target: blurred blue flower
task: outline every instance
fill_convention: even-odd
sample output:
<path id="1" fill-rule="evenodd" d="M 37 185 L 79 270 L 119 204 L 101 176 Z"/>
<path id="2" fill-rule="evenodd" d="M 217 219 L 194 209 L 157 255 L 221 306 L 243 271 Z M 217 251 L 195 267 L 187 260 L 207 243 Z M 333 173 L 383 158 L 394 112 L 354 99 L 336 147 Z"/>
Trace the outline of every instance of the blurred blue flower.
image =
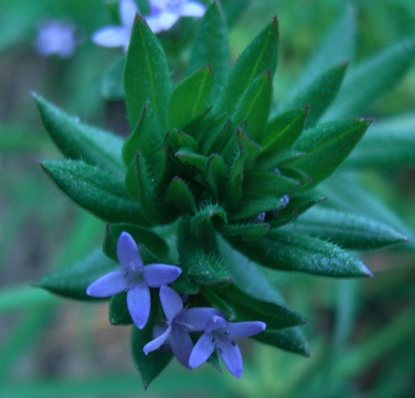
<path id="1" fill-rule="evenodd" d="M 199 17 L 203 16 L 206 8 L 203 4 L 196 1 L 180 0 L 149 0 L 151 13 L 144 17 L 151 30 L 155 33 L 170 29 L 177 21 L 181 17 L 187 16 L 194 17 Z M 93 42 L 101 46 L 108 47 L 123 47 L 124 51 L 127 51 L 129 43 L 135 15 L 139 13 L 139 9 L 134 0 L 119 0 L 119 13 L 121 22 L 121 26 L 106 26 L 96 31 L 92 37 Z"/>
<path id="2" fill-rule="evenodd" d="M 173 353 L 181 364 L 186 367 L 189 367 L 188 363 L 191 352 L 193 348 L 193 343 L 189 335 L 190 332 L 202 331 L 213 315 L 221 315 L 222 313 L 217 309 L 206 307 L 188 308 L 184 308 L 181 296 L 174 290 L 167 286 L 160 287 L 160 298 L 163 310 L 166 317 L 166 321 L 164 325 L 156 325 L 154 332 L 155 338 L 144 346 L 143 350 L 146 355 L 150 352 L 158 349 L 167 343 Z"/>
<path id="3" fill-rule="evenodd" d="M 75 34 L 75 25 L 67 21 L 49 20 L 43 22 L 39 27 L 35 42 L 35 48 L 38 53 L 43 56 L 47 56 L 56 55 L 63 58 L 67 58 L 72 55 L 78 43 Z"/>
<path id="4" fill-rule="evenodd" d="M 117 255 L 123 270 L 118 270 L 110 272 L 102 276 L 87 287 L 87 294 L 94 297 L 108 297 L 114 295 L 123 291 L 127 291 L 127 306 L 132 319 L 138 328 L 142 329 L 147 323 L 151 308 L 150 293 L 149 287 L 156 288 L 169 284 L 178 278 L 181 274 L 181 270 L 178 266 L 163 264 L 151 264 L 144 266 L 142 258 L 137 246 L 131 235 L 124 231 L 120 236 L 117 243 Z"/>
<path id="5" fill-rule="evenodd" d="M 204 332 L 195 345 L 191 353 L 189 360 L 189 367 L 192 368 L 196 367 L 207 361 L 215 349 L 225 365 L 233 376 L 239 378 L 242 376 L 243 368 L 242 356 L 239 348 L 233 338 L 244 337 L 248 337 L 261 332 L 266 328 L 266 324 L 259 321 L 232 323 L 225 320 L 222 316 L 214 315 L 208 322 L 204 328 Z"/>

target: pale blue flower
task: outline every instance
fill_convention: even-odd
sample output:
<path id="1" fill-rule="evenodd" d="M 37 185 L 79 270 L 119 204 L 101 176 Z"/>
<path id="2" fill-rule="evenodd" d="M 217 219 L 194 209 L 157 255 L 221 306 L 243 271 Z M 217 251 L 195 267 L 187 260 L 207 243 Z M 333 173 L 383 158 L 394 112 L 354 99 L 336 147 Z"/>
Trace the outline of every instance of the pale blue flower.
<path id="1" fill-rule="evenodd" d="M 139 13 L 139 10 L 134 0 L 119 0 L 119 13 L 121 22 L 121 26 L 106 26 L 100 29 L 93 34 L 92 39 L 95 44 L 106 47 L 123 47 L 125 52 L 127 51 L 134 21 L 135 15 Z"/>
<path id="2" fill-rule="evenodd" d="M 151 14 L 145 17 L 146 21 L 153 32 L 156 33 L 170 29 L 177 21 L 181 17 L 202 17 L 204 14 L 206 9 L 205 5 L 197 1 L 179 0 L 149 0 L 151 10 Z"/>
<path id="3" fill-rule="evenodd" d="M 137 246 L 131 235 L 124 231 L 120 236 L 117 243 L 117 255 L 123 270 L 112 271 L 102 276 L 87 287 L 87 294 L 94 297 L 107 297 L 112 296 L 123 291 L 127 291 L 127 306 L 132 319 L 138 328 L 142 329 L 146 324 L 148 320 L 151 308 L 150 295 L 150 288 L 157 288 L 171 283 L 179 277 L 181 273 L 181 269 L 177 266 L 164 264 L 151 264 L 144 266 L 142 258 Z"/>
<path id="4" fill-rule="evenodd" d="M 72 55 L 78 43 L 75 34 L 75 26 L 71 23 L 67 21 L 53 20 L 45 21 L 39 27 L 35 43 L 35 48 L 38 53 L 43 56 L 47 56 L 56 55 L 63 58 L 67 58 Z"/>
<path id="5" fill-rule="evenodd" d="M 227 322 L 222 316 L 214 315 L 208 322 L 204 328 L 204 332 L 195 345 L 191 353 L 189 360 L 190 369 L 196 367 L 207 361 L 215 349 L 216 351 L 232 375 L 238 378 L 242 377 L 243 367 L 242 355 L 239 348 L 233 338 L 244 337 L 248 337 L 261 332 L 266 328 L 266 324 L 259 321 L 232 323 L 234 322 Z"/>
<path id="6" fill-rule="evenodd" d="M 206 307 L 184 308 L 181 296 L 171 288 L 167 286 L 160 287 L 160 299 L 163 310 L 166 317 L 165 325 L 157 325 L 154 330 L 155 338 L 144 346 L 143 350 L 146 355 L 150 352 L 154 351 L 167 344 L 180 363 L 185 367 L 189 367 L 188 363 L 193 347 L 193 343 L 189 335 L 190 332 L 203 331 L 208 321 L 215 315 L 223 314 L 217 309 Z"/>

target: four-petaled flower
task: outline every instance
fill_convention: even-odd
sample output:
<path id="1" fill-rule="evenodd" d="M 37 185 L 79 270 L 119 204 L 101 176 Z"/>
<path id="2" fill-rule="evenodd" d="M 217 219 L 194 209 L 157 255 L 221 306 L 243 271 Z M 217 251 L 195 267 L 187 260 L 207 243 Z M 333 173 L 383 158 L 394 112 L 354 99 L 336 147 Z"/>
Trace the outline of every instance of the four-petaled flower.
<path id="1" fill-rule="evenodd" d="M 146 355 L 150 352 L 158 349 L 165 344 L 168 344 L 173 353 L 181 364 L 186 367 L 189 367 L 188 363 L 191 352 L 193 348 L 193 343 L 188 332 L 195 332 L 204 330 L 206 323 L 215 315 L 222 315 L 221 311 L 214 308 L 206 307 L 184 308 L 182 299 L 178 293 L 168 286 L 162 286 L 160 289 L 160 298 L 163 310 L 166 317 L 166 321 L 164 325 L 156 325 L 154 330 L 155 338 L 144 346 L 143 350 Z"/>
<path id="2" fill-rule="evenodd" d="M 146 325 L 151 310 L 150 293 L 149 288 L 158 288 L 173 282 L 181 275 L 181 268 L 173 265 L 161 264 L 151 264 L 144 266 L 142 258 L 137 246 L 131 235 L 124 231 L 120 236 L 117 243 L 117 255 L 123 270 L 118 270 L 107 273 L 89 285 L 86 291 L 88 295 L 95 297 L 108 297 L 114 295 L 123 291 L 127 291 L 127 306 L 133 322 L 141 329 Z"/>
<path id="3" fill-rule="evenodd" d="M 239 348 L 233 338 L 244 337 L 248 337 L 259 333 L 265 329 L 266 324 L 259 321 L 232 323 L 225 320 L 222 316 L 214 315 L 207 323 L 204 329 L 204 332 L 195 345 L 191 353 L 189 360 L 189 366 L 192 368 L 199 366 L 209 358 L 215 349 L 232 375 L 238 378 L 242 377 L 243 367 L 242 356 Z"/>
<path id="4" fill-rule="evenodd" d="M 106 26 L 98 30 L 93 34 L 92 39 L 95 44 L 106 47 L 123 47 L 125 52 L 127 51 L 129 43 L 135 15 L 139 13 L 139 10 L 134 0 L 119 0 L 119 13 L 122 26 Z"/>
<path id="5" fill-rule="evenodd" d="M 201 17 L 204 15 L 206 7 L 201 3 L 196 1 L 182 0 L 149 0 L 152 13 L 145 18 L 151 30 L 156 33 L 170 29 L 177 21 L 181 17 L 189 16 L 190 17 Z"/>

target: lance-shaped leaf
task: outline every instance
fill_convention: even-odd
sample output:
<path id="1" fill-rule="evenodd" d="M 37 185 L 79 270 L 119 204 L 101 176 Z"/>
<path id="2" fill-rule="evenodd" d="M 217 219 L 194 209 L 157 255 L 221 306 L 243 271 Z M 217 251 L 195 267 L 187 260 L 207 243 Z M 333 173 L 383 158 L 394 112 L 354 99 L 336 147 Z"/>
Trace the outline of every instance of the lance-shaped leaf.
<path id="1" fill-rule="evenodd" d="M 300 135 L 303 129 L 308 108 L 302 108 L 300 109 L 293 109 L 275 117 L 269 121 L 266 127 L 264 135 L 261 141 L 262 147 L 263 149 L 261 155 L 265 157 L 280 153 L 283 150 L 291 148 L 294 143 Z"/>
<path id="2" fill-rule="evenodd" d="M 341 117 L 359 114 L 378 98 L 385 92 L 393 88 L 401 79 L 413 63 L 415 56 L 415 38 L 411 38 L 400 42 L 385 50 L 379 54 L 361 64 L 353 69 L 346 75 L 342 89 L 334 103 L 325 116 L 325 120 L 332 120 Z"/>
<path id="3" fill-rule="evenodd" d="M 207 229 L 211 228 L 213 223 L 217 221 L 228 223 L 227 214 L 224 208 L 217 204 L 213 204 L 209 205 L 206 205 L 199 210 L 191 219 L 190 224 L 190 228 L 193 233 L 201 238 L 205 234 Z"/>
<path id="4" fill-rule="evenodd" d="M 272 77 L 270 71 L 267 71 L 253 80 L 253 81 L 247 88 L 243 94 L 235 110 L 232 120 L 235 126 L 241 125 L 242 122 L 246 122 L 249 135 L 252 140 L 259 142 L 262 137 L 268 118 L 271 105 L 272 95 Z"/>
<path id="5" fill-rule="evenodd" d="M 223 8 L 224 12 L 228 26 L 232 26 L 238 21 L 239 17 L 243 14 L 253 1 L 254 0 L 223 0 L 221 1 Z"/>
<path id="6" fill-rule="evenodd" d="M 191 136 L 181 131 L 175 130 L 168 132 L 165 136 L 165 143 L 171 150 L 175 152 L 179 150 L 184 147 L 197 151 L 198 145 L 195 139 Z"/>
<path id="7" fill-rule="evenodd" d="M 230 52 L 228 38 L 228 31 L 223 13 L 219 1 L 216 0 L 211 2 L 204 15 L 200 23 L 200 26 L 195 39 L 188 68 L 188 75 L 209 64 L 215 77 L 214 84 L 217 88 L 222 86 L 226 77 L 230 60 Z"/>
<path id="8" fill-rule="evenodd" d="M 167 205 L 173 205 L 183 213 L 186 214 L 191 214 L 195 212 L 197 208 L 197 205 L 193 195 L 189 187 L 184 180 L 176 176 L 171 181 L 167 189 L 164 200 Z"/>
<path id="9" fill-rule="evenodd" d="M 73 200 L 79 205 L 105 221 L 113 223 L 128 222 L 132 222 L 144 225 L 149 225 L 141 211 L 139 203 L 130 199 L 122 180 L 114 179 L 114 175 L 80 161 L 68 160 L 46 160 L 39 162 L 41 166 L 60 188 Z"/>
<path id="10" fill-rule="evenodd" d="M 338 93 L 348 65 L 348 62 L 344 62 L 325 71 L 318 76 L 306 86 L 300 90 L 292 93 L 291 98 L 287 100 L 287 104 L 281 108 L 285 109 L 308 106 L 309 108 L 305 124 L 305 128 L 314 126 L 335 98 Z"/>
<path id="11" fill-rule="evenodd" d="M 82 260 L 66 268 L 58 270 L 46 275 L 35 284 L 35 286 L 45 289 L 53 293 L 69 298 L 85 300 L 98 300 L 86 294 L 86 290 L 89 285 L 101 276 L 109 272 L 118 268 L 118 264 L 103 254 L 101 248 L 97 248 Z"/>
<path id="12" fill-rule="evenodd" d="M 372 124 L 365 135 L 348 157 L 343 165 L 346 167 L 386 167 L 415 165 L 415 116 L 412 114 L 404 116 L 400 116 Z"/>
<path id="13" fill-rule="evenodd" d="M 259 319 L 267 324 L 267 328 L 274 329 L 281 329 L 292 326 L 300 325 L 306 323 L 305 318 L 282 304 L 258 299 L 247 294 L 233 285 L 231 285 L 215 290 L 221 295 L 227 297 L 231 304 L 235 309 L 237 321 L 249 321 L 253 319 Z"/>
<path id="14" fill-rule="evenodd" d="M 221 153 L 225 161 L 228 161 L 225 158 L 225 152 L 224 148 L 226 148 L 234 133 L 234 129 L 232 123 L 229 119 L 221 120 L 225 118 L 221 117 L 215 125 L 209 126 L 206 130 L 205 135 L 202 140 L 198 140 L 202 143 L 202 149 L 203 153 L 208 154 L 217 153 Z"/>
<path id="15" fill-rule="evenodd" d="M 319 239 L 295 232 L 286 230 L 277 230 L 269 233 L 261 239 L 253 242 L 239 240 L 234 238 L 229 239 L 232 245 L 253 260 L 264 266 L 277 270 L 296 271 L 312 274 L 336 277 L 348 277 L 371 276 L 372 274 L 363 263 L 339 247 L 331 243 Z"/>
<path id="16" fill-rule="evenodd" d="M 166 130 L 166 114 L 167 104 L 171 89 L 170 75 L 167 60 L 162 46 L 157 38 L 150 29 L 143 18 L 137 15 L 133 27 L 127 57 L 124 78 L 124 88 L 125 92 L 128 118 L 131 128 L 136 126 L 145 103 L 148 102 L 154 110 L 157 123 L 154 127 L 161 130 Z"/>
<path id="17" fill-rule="evenodd" d="M 164 137 L 164 131 L 160 131 L 157 126 L 156 117 L 154 110 L 150 104 L 146 103 L 143 106 L 140 117 L 136 126 L 126 140 L 122 148 L 122 157 L 126 166 L 129 166 L 134 159 L 137 151 L 139 151 L 148 158 L 160 147 Z"/>
<path id="18" fill-rule="evenodd" d="M 217 228 L 223 235 L 228 236 L 239 236 L 245 240 L 254 240 L 262 238 L 270 229 L 270 225 L 266 223 L 261 223 L 247 222 L 249 223 L 231 224 L 222 224 Z"/>
<path id="19" fill-rule="evenodd" d="M 115 60 L 109 67 L 105 73 L 102 80 L 101 87 L 101 93 L 105 100 L 123 100 L 125 97 L 123 82 L 125 65 L 125 57 Z"/>
<path id="20" fill-rule="evenodd" d="M 192 121 L 204 113 L 211 105 L 212 93 L 212 89 L 214 81 L 214 77 L 210 66 L 205 66 L 183 80 L 175 87 L 170 96 L 167 109 L 167 123 L 169 128 L 173 128 L 182 129 Z"/>
<path id="21" fill-rule="evenodd" d="M 207 164 L 206 163 L 205 175 L 207 183 L 213 194 L 217 197 L 223 198 L 223 195 L 225 188 L 226 177 L 228 172 L 227 167 L 221 155 L 217 154 L 212 154 L 209 158 Z"/>
<path id="22" fill-rule="evenodd" d="M 301 91 L 320 75 L 322 71 L 334 67 L 340 63 L 353 58 L 355 49 L 357 28 L 355 9 L 351 4 L 348 4 L 337 20 L 335 20 L 312 55 L 296 85 L 293 91 L 297 92 Z"/>
<path id="23" fill-rule="evenodd" d="M 334 210 L 314 208 L 303 215 L 293 224 L 289 228 L 297 232 L 299 232 L 335 243 L 342 247 L 353 250 L 372 250 L 404 242 L 408 239 L 386 225 L 377 221 L 364 217 L 352 214 Z"/>
<path id="24" fill-rule="evenodd" d="M 168 254 L 168 247 L 165 241 L 161 237 L 151 230 L 138 226 L 125 223 L 117 224 L 107 225 L 103 246 L 103 250 L 106 255 L 114 260 L 118 261 L 117 250 L 117 242 L 122 232 L 128 232 L 138 244 L 143 244 L 150 250 L 162 258 Z"/>
<path id="25" fill-rule="evenodd" d="M 229 274 L 223 265 L 218 247 L 214 230 L 208 225 L 204 225 L 203 231 L 199 227 L 199 236 L 195 235 L 191 230 L 190 222 L 182 219 L 178 234 L 178 249 L 180 261 L 180 265 L 184 273 L 191 277 L 197 283 L 204 285 L 210 285 L 229 281 Z"/>
<path id="26" fill-rule="evenodd" d="M 310 352 L 308 343 L 302 331 L 299 327 L 293 327 L 280 330 L 271 330 L 267 328 L 265 331 L 253 337 L 253 339 L 289 352 L 296 353 L 306 357 L 310 357 Z"/>
<path id="27" fill-rule="evenodd" d="M 208 159 L 209 158 L 196 152 L 191 149 L 187 148 L 181 148 L 175 153 L 175 157 L 179 159 L 181 162 L 186 163 L 197 168 L 198 169 L 203 171 L 205 170 Z"/>
<path id="28" fill-rule="evenodd" d="M 115 173 L 125 173 L 125 168 L 122 163 L 121 156 L 121 149 L 123 142 L 121 138 L 111 133 L 94 128 L 80 122 L 78 118 L 67 114 L 38 95 L 34 94 L 42 119 L 44 125 L 50 136 L 56 145 L 65 157 L 76 160 L 82 160 L 91 165 L 98 166 L 103 169 Z"/>
<path id="29" fill-rule="evenodd" d="M 286 177 L 280 174 L 273 172 L 259 172 L 253 171 L 247 175 L 244 181 L 244 195 L 256 197 L 268 194 L 279 198 L 299 188 L 300 185 L 298 181 Z"/>
<path id="30" fill-rule="evenodd" d="M 132 324 L 133 322 L 127 306 L 127 296 L 126 292 L 122 292 L 111 297 L 110 301 L 109 310 L 109 320 L 112 325 L 123 325 L 123 326 Z"/>
<path id="31" fill-rule="evenodd" d="M 151 311 L 149 319 L 146 325 L 143 329 L 139 329 L 134 325 L 132 329 L 131 344 L 131 350 L 135 365 L 140 373 L 140 374 L 145 390 L 149 385 L 163 370 L 169 363 L 173 357 L 171 350 L 157 350 L 145 355 L 143 349 L 146 344 L 153 339 L 153 330 L 155 325 L 164 317 L 161 310 L 161 305 L 155 303 L 159 303 L 158 291 L 153 290 L 151 296 L 152 308 L 156 308 L 156 310 Z"/>
<path id="32" fill-rule="evenodd" d="M 348 120 L 332 122 L 321 124 L 311 129 L 306 130 L 300 137 L 295 144 L 295 149 L 300 151 L 308 154 L 291 162 L 290 165 L 301 170 L 309 176 L 313 181 L 305 187 L 309 188 L 316 185 L 334 172 L 351 151 L 364 134 L 371 122 L 371 120 Z"/>
<path id="33" fill-rule="evenodd" d="M 253 141 L 250 138 L 242 129 L 238 129 L 236 133 L 236 138 L 244 164 L 244 170 L 246 171 L 251 170 L 254 166 L 257 158 L 261 150 L 261 147 Z"/>
<path id="34" fill-rule="evenodd" d="M 228 177 L 227 188 L 225 192 L 225 201 L 231 208 L 238 204 L 238 203 L 242 197 L 242 185 L 244 176 L 243 159 L 242 155 L 239 153 L 235 158 L 232 165 L 231 165 Z"/>
<path id="35" fill-rule="evenodd" d="M 231 115 L 234 113 L 236 105 L 239 101 L 245 91 L 255 78 L 259 76 L 268 70 L 273 77 L 276 68 L 278 56 L 278 23 L 275 16 L 271 21 L 268 26 L 264 28 L 239 57 L 230 73 L 224 86 L 217 110 L 219 114 L 226 111 Z"/>

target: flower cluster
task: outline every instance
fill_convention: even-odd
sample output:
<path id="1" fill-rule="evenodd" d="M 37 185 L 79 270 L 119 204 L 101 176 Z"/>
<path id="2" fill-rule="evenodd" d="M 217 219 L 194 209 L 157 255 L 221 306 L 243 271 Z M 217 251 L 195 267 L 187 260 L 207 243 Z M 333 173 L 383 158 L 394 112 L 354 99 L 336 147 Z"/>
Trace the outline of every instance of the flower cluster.
<path id="1" fill-rule="evenodd" d="M 156 33 L 170 29 L 177 21 L 181 17 L 202 17 L 205 12 L 205 6 L 197 1 L 179 0 L 149 0 L 151 13 L 144 18 L 153 32 Z M 92 39 L 96 44 L 107 47 L 123 47 L 125 52 L 128 47 L 135 15 L 140 13 L 139 9 L 134 0 L 119 0 L 119 11 L 121 26 L 105 26 L 94 33 Z"/>
<path id="2" fill-rule="evenodd" d="M 163 346 L 168 346 L 181 364 L 188 368 L 194 368 L 207 361 L 215 350 L 233 376 L 240 378 L 242 374 L 243 367 L 241 353 L 233 337 L 248 337 L 265 330 L 266 324 L 260 321 L 235 323 L 226 321 L 224 312 L 211 307 L 204 307 L 186 308 L 180 295 L 173 289 L 167 285 L 175 281 L 181 275 L 181 269 L 177 266 L 165 264 L 151 264 L 144 266 L 143 261 L 135 241 L 129 233 L 122 232 L 117 243 L 117 255 L 123 270 L 112 271 L 102 276 L 87 287 L 87 294 L 94 297 L 108 297 L 127 290 L 127 306 L 132 319 L 136 326 L 140 329 L 145 327 L 149 318 L 151 307 L 149 287 L 160 288 L 159 296 L 166 320 L 155 326 L 153 331 L 154 339 L 144 346 L 143 351 L 147 355 Z M 190 332 L 204 332 L 194 346 Z"/>

